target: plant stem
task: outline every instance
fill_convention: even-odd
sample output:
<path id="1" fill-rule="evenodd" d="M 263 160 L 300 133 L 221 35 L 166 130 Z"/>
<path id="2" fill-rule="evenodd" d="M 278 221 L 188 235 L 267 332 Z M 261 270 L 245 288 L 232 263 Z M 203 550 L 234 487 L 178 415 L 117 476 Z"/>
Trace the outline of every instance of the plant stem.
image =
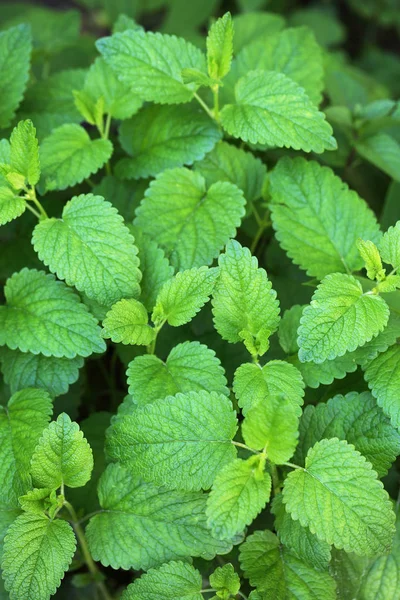
<path id="1" fill-rule="evenodd" d="M 263 219 L 260 224 L 257 232 L 253 240 L 250 248 L 251 254 L 255 254 L 254 253 L 263 234 L 267 228 L 271 225 L 271 221 L 269 219 L 267 220 Z"/>
<path id="2" fill-rule="evenodd" d="M 247 450 L 255 454 L 261 455 L 259 454 L 262 454 L 258 451 L 253 449 L 242 443 L 234 441 L 231 442 L 231 443 L 236 446 Z"/>
<path id="3" fill-rule="evenodd" d="M 27 201 L 31 201 L 35 204 L 39 211 L 39 219 L 48 219 L 48 216 L 42 205 L 37 198 L 35 189 L 36 188 L 32 187 L 28 190 L 26 190 L 26 194 L 25 198 Z"/>
<path id="4" fill-rule="evenodd" d="M 212 588 L 206 588 L 208 589 L 203 589 L 199 592 L 202 593 L 211 593 L 216 591 Z"/>
<path id="5" fill-rule="evenodd" d="M 194 96 L 199 103 L 208 115 L 213 119 L 215 118 L 214 115 L 210 109 L 207 105 L 197 93 L 194 93 Z"/>
<path id="6" fill-rule="evenodd" d="M 26 203 L 26 208 L 32 213 L 33 213 L 40 221 L 41 217 L 40 213 L 35 210 L 30 204 Z"/>
<path id="7" fill-rule="evenodd" d="M 108 113 L 106 119 L 104 131 L 104 138 L 107 139 L 109 138 L 110 127 L 111 123 L 111 115 L 112 114 Z"/>
<path id="8" fill-rule="evenodd" d="M 214 105 L 214 117 L 217 122 L 219 122 L 219 87 L 220 86 L 216 85 L 212 88 L 213 93 Z"/>
<path id="9" fill-rule="evenodd" d="M 285 462 L 281 464 L 295 469 L 299 469 L 304 470 L 303 467 L 300 466 L 290 462 Z"/>
<path id="10" fill-rule="evenodd" d="M 165 323 L 165 321 L 162 322 L 162 323 L 155 327 L 154 326 L 154 331 L 155 333 L 153 341 L 147 346 L 147 353 L 150 354 L 155 354 L 156 344 L 158 335 Z"/>
<path id="11" fill-rule="evenodd" d="M 272 463 L 270 463 L 271 474 L 273 490 L 275 496 L 280 493 L 281 489 L 280 484 L 278 473 L 276 465 Z"/>
<path id="12" fill-rule="evenodd" d="M 80 524 L 73 506 L 65 500 L 64 505 L 72 517 L 72 525 L 78 539 L 84 560 L 104 600 L 113 600 L 103 582 L 100 578 L 101 574 L 91 556 L 84 532 Z"/>

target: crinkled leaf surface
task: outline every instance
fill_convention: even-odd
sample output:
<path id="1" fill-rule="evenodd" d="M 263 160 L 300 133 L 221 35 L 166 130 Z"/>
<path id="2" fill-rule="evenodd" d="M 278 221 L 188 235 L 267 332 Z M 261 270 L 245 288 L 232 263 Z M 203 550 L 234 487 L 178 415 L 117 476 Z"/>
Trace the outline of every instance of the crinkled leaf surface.
<path id="1" fill-rule="evenodd" d="M 136 224 L 165 250 L 172 265 L 179 270 L 205 265 L 209 265 L 229 239 L 234 236 L 244 214 L 245 199 L 241 190 L 229 182 L 217 182 L 206 189 L 205 179 L 198 173 L 182 168 L 164 171 L 151 183 L 137 212 Z"/>
<path id="2" fill-rule="evenodd" d="M 28 80 L 30 65 L 30 59 L 32 46 L 30 26 L 24 24 L 9 29 L 0 33 L 0 70 L 1 74 L 0 93 L 0 128 L 8 127 L 21 101 Z"/>
<path id="3" fill-rule="evenodd" d="M 24 176 L 26 181 L 32 186 L 38 183 L 40 176 L 39 151 L 38 146 L 38 141 L 36 137 L 36 131 L 31 120 L 20 121 L 13 131 L 10 138 L 10 161 L 11 169 Z"/>
<path id="4" fill-rule="evenodd" d="M 283 498 L 286 509 L 295 520 L 299 520 L 302 526 L 306 526 L 321 539 L 345 551 L 367 556 L 383 553 L 389 549 L 394 531 L 394 513 L 388 496 L 371 465 L 353 446 L 336 438 L 319 441 L 309 450 L 305 463 L 305 467 L 292 471 L 285 480 L 283 491 Z"/>
<path id="5" fill-rule="evenodd" d="M 379 250 L 383 260 L 385 262 L 392 265 L 395 269 L 400 267 L 400 220 L 393 226 L 389 227 L 388 231 L 384 234 L 380 242 L 379 246 Z"/>
<path id="6" fill-rule="evenodd" d="M 230 400 L 224 395 L 213 392 L 200 391 L 177 394 L 139 408 L 132 414 L 124 415 L 114 423 L 109 432 L 107 443 L 107 450 L 109 457 L 127 465 L 147 481 L 168 487 L 189 490 L 208 489 L 220 469 L 235 458 L 236 450 L 231 441 L 237 431 L 237 419 Z"/>
<path id="7" fill-rule="evenodd" d="M 121 600 L 164 600 L 204 600 L 200 591 L 202 587 L 202 578 L 199 572 L 192 565 L 179 561 L 173 561 L 163 565 L 157 569 L 152 569 L 129 586 L 123 594 Z"/>
<path id="8" fill-rule="evenodd" d="M 205 513 L 207 496 L 201 492 L 170 491 L 142 481 L 129 470 L 118 464 L 108 466 L 100 480 L 98 489 L 100 503 L 105 512 L 91 518 L 86 532 L 92 556 L 106 566 L 127 569 L 148 569 L 162 564 L 170 560 L 180 560 L 194 555 L 209 559 L 229 551 L 231 547 L 231 543 L 215 540 L 207 526 Z M 125 490 L 122 496 L 120 490 Z"/>
<path id="9" fill-rule="evenodd" d="M 372 393 L 375 397 L 379 405 L 390 419 L 394 427 L 400 429 L 400 400 L 399 396 L 400 388 L 400 347 L 397 343 L 386 351 L 380 354 L 368 364 L 365 371 L 365 378 Z"/>
<path id="10" fill-rule="evenodd" d="M 153 355 L 145 355 L 137 357 L 129 364 L 127 372 L 129 392 L 135 404 L 141 406 L 172 395 L 194 391 L 205 391 L 228 395 L 227 383 L 222 366 L 214 351 L 196 341 L 192 342 L 187 341 L 174 347 L 169 354 L 165 362 Z"/>
<path id="11" fill-rule="evenodd" d="M 42 221 L 35 227 L 32 240 L 34 247 L 40 258 L 60 279 L 64 279 L 68 285 L 72 285 L 92 299 L 104 305 L 110 305 L 123 298 L 136 297 L 140 294 L 139 282 L 141 277 L 134 239 L 115 208 L 101 197 L 89 193 L 73 197 L 64 207 L 61 219 L 52 218 Z M 67 246 L 68 252 L 64 252 Z"/>
<path id="12" fill-rule="evenodd" d="M 110 338 L 115 343 L 143 345 L 149 345 L 155 336 L 155 331 L 148 323 L 148 314 L 146 308 L 138 301 L 134 299 L 123 299 L 112 306 L 111 310 L 107 314 L 103 322 L 103 337 Z"/>
<path id="13" fill-rule="evenodd" d="M 78 296 L 62 282 L 56 281 L 53 275 L 47 274 L 42 271 L 24 269 L 12 276 L 7 282 L 5 288 L 6 305 L 0 306 L 0 345 L 6 345 L 13 350 L 18 349 L 22 351 L 49 356 L 72 358 L 76 356 L 88 356 L 94 352 L 104 352 L 105 346 L 95 319 L 80 302 Z"/>

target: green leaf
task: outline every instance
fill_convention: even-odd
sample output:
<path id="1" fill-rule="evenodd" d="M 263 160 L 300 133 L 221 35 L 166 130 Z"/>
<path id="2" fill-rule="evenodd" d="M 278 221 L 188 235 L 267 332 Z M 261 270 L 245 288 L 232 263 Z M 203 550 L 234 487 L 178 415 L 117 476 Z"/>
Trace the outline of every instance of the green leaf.
<path id="1" fill-rule="evenodd" d="M 313 567 L 319 570 L 326 570 L 331 559 L 331 552 L 330 545 L 323 541 L 319 540 L 316 536 L 312 534 L 308 528 L 302 527 L 299 521 L 294 521 L 286 510 L 282 500 L 282 495 L 280 494 L 274 498 L 272 506 L 272 511 L 275 516 L 275 528 L 278 532 L 279 538 L 284 545 L 301 560 Z"/>
<path id="2" fill-rule="evenodd" d="M 141 291 L 140 300 L 145 306 L 150 313 L 153 310 L 159 293 L 165 283 L 172 278 L 174 273 L 173 269 L 165 255 L 163 250 L 159 247 L 157 243 L 141 232 L 141 230 L 135 227 L 134 229 L 135 243 L 138 249 L 138 253 L 140 264 L 140 270 L 142 274 L 142 278 L 140 282 Z"/>
<path id="3" fill-rule="evenodd" d="M 313 103 L 317 104 L 321 101 L 324 84 L 324 78 L 323 57 L 320 46 L 316 42 L 314 35 L 308 27 L 286 28 L 267 38 L 259 38 L 247 45 L 238 55 L 233 67 L 230 79 L 236 81 L 252 70 L 273 71 L 281 73 L 292 80 L 304 89 L 307 95 Z"/>
<path id="4" fill-rule="evenodd" d="M 35 186 L 38 182 L 40 177 L 40 171 L 39 156 L 38 141 L 36 137 L 36 131 L 31 120 L 21 121 L 17 125 L 13 130 L 10 139 L 10 165 L 13 170 L 22 175 L 31 186 Z"/>
<path id="5" fill-rule="evenodd" d="M 47 137 L 43 141 L 40 148 L 40 160 L 42 168 L 42 173 L 45 184 L 47 190 L 62 190 L 80 183 L 103 167 L 112 155 L 113 147 L 110 141 L 105 139 L 99 139 L 91 140 L 85 129 L 79 125 L 67 123 L 56 129 Z"/>
<path id="6" fill-rule="evenodd" d="M 73 488 L 83 486 L 90 478 L 93 467 L 93 456 L 91 448 L 81 432 L 77 423 L 71 421 L 68 415 L 61 413 L 55 422 L 53 422 L 45 429 L 32 457 L 31 464 L 31 472 L 34 484 L 37 486 L 55 489 L 63 485 Z"/>
<path id="7" fill-rule="evenodd" d="M 137 212 L 136 224 L 165 250 L 172 265 L 179 270 L 210 264 L 229 239 L 234 236 L 244 214 L 245 201 L 242 191 L 229 182 L 217 182 L 206 189 L 205 180 L 200 174 L 183 168 L 164 171 L 151 183 Z"/>
<path id="8" fill-rule="evenodd" d="M 192 556 L 200 556 L 205 559 L 210 559 L 231 549 L 231 544 L 215 540 L 207 527 L 205 512 L 207 496 L 201 492 L 170 491 L 144 482 L 136 475 L 118 464 L 108 466 L 99 483 L 98 489 L 100 504 L 104 511 L 90 519 L 86 534 L 93 559 L 115 569 L 148 569 L 159 565 L 170 560 L 177 560 Z"/>
<path id="9" fill-rule="evenodd" d="M 286 600 L 293 598 L 304 600 L 335 600 L 336 596 L 334 579 L 326 572 L 320 572 L 298 558 L 286 548 L 281 547 L 278 538 L 270 531 L 257 531 L 247 538 L 240 548 L 240 564 L 246 578 L 250 579 L 250 584 L 257 588 L 260 595 L 254 600 Z"/>
<path id="10" fill-rule="evenodd" d="M 304 306 L 294 305 L 291 308 L 285 311 L 279 324 L 278 335 L 280 345 L 286 354 L 290 355 L 298 353 L 297 332 Z"/>
<path id="11" fill-rule="evenodd" d="M 244 415 L 246 415 L 251 408 L 259 403 L 274 397 L 283 396 L 289 400 L 293 406 L 298 417 L 301 415 L 301 405 L 303 404 L 304 388 L 304 384 L 300 372 L 292 365 L 284 361 L 274 360 L 267 363 L 262 367 L 258 365 L 249 363 L 242 364 L 235 372 L 233 384 L 233 390 Z"/>
<path id="12" fill-rule="evenodd" d="M 0 225 L 4 225 L 22 215 L 26 209 L 26 203 L 24 199 L 20 197 L 18 197 L 8 184 L 4 178 L 0 176 Z"/>
<path id="13" fill-rule="evenodd" d="M 279 161 L 269 177 L 271 200 L 271 216 L 277 239 L 290 258 L 311 276 L 321 279 L 327 274 L 335 272 L 346 272 L 346 268 L 352 271 L 362 269 L 363 261 L 358 252 L 357 241 L 360 237 L 377 243 L 380 238 L 379 226 L 373 213 L 355 191 L 349 190 L 347 186 L 332 170 L 313 161 L 307 161 L 303 158 L 290 159 L 286 157 Z"/>
<path id="14" fill-rule="evenodd" d="M 102 98 L 104 102 L 104 113 L 110 115 L 116 119 L 127 119 L 137 112 L 142 105 L 142 101 L 140 97 L 134 93 L 137 91 L 119 80 L 114 73 L 114 72 L 103 58 L 99 57 L 94 62 L 87 73 L 83 89 L 91 101 L 95 105 L 98 100 Z"/>
<path id="15" fill-rule="evenodd" d="M 224 395 L 213 392 L 200 391 L 177 394 L 139 408 L 131 415 L 124 415 L 114 423 L 109 432 L 107 443 L 107 450 L 109 457 L 131 467 L 147 481 L 173 488 L 189 490 L 207 489 L 211 486 L 218 471 L 236 457 L 236 450 L 231 441 L 237 430 L 236 414 L 229 399 Z"/>
<path id="16" fill-rule="evenodd" d="M 400 268 L 400 220 L 393 226 L 391 226 L 383 236 L 379 244 L 379 250 L 382 258 L 384 262 L 390 264 L 396 269 Z"/>
<path id="17" fill-rule="evenodd" d="M 221 138 L 221 132 L 217 125 L 199 108 L 193 105 L 179 106 L 169 106 L 151 105 L 145 107 L 131 119 L 122 123 L 119 132 L 119 138 L 122 146 L 129 156 L 124 158 L 117 163 L 116 172 L 119 177 L 129 179 L 136 179 L 151 176 L 155 176 L 167 169 L 192 164 L 196 160 L 201 160 L 214 146 Z"/>
<path id="18" fill-rule="evenodd" d="M 383 279 L 385 276 L 385 271 L 383 268 L 381 258 L 378 249 L 374 243 L 370 241 L 365 241 L 360 239 L 357 243 L 357 247 L 364 262 L 367 273 L 368 278 L 372 280 L 379 279 Z"/>
<path id="19" fill-rule="evenodd" d="M 225 254 L 220 255 L 219 260 L 220 274 L 215 287 L 212 302 L 215 328 L 224 340 L 235 343 L 243 340 L 245 331 L 256 341 L 259 334 L 265 332 L 266 336 L 270 335 L 277 329 L 279 322 L 279 304 L 276 298 L 276 293 L 272 288 L 272 284 L 268 279 L 266 271 L 258 266 L 257 258 L 251 255 L 249 248 L 243 248 L 236 240 L 231 240 L 226 247 Z"/>
<path id="20" fill-rule="evenodd" d="M 359 282 L 353 276 L 337 273 L 326 276 L 317 288 L 311 300 L 311 304 L 304 309 L 298 333 L 299 353 L 299 358 L 301 362 L 313 361 L 317 363 L 322 363 L 327 359 L 333 359 L 346 353 L 353 351 L 378 335 L 386 327 L 389 316 L 389 309 L 385 301 L 377 295 L 364 293 Z"/>
<path id="21" fill-rule="evenodd" d="M 64 207 L 61 219 L 51 218 L 39 222 L 34 229 L 32 241 L 38 256 L 50 270 L 69 285 L 73 285 L 80 291 L 101 304 L 108 306 L 125 297 L 138 296 L 140 292 L 139 282 L 141 277 L 134 239 L 115 208 L 101 197 L 89 193 L 73 197 Z M 67 254 L 65 248 L 69 249 Z"/>
<path id="22" fill-rule="evenodd" d="M 336 142 L 332 135 L 332 128 L 325 120 L 323 113 L 319 112 L 300 86 L 283 74 L 272 71 L 265 71 L 255 70 L 240 78 L 235 87 L 235 94 L 236 104 L 226 104 L 221 111 L 221 123 L 223 127 L 229 134 L 246 142 L 266 144 L 270 146 L 292 148 L 309 152 L 321 153 L 325 150 L 333 150 L 337 148 Z"/>
<path id="23" fill-rule="evenodd" d="M 26 513 L 18 517 L 10 527 L 5 540 L 2 567 L 5 586 L 10 595 L 10 600 L 48 600 L 60 585 L 61 581 L 71 562 L 76 548 L 75 536 L 71 526 L 65 521 L 59 519 L 51 520 L 44 516 Z"/>
<path id="24" fill-rule="evenodd" d="M 178 562 L 174 561 L 163 565 L 157 569 L 151 569 L 145 574 L 131 584 L 122 595 L 121 600 L 203 600 L 203 595 L 199 592 L 202 588 L 202 578 L 199 572 L 192 565 L 180 561 Z"/>
<path id="25" fill-rule="evenodd" d="M 55 504 L 56 507 L 57 505 L 56 495 L 53 491 L 54 498 L 50 499 L 52 492 L 49 488 L 41 488 L 43 489 L 34 488 L 33 490 L 29 490 L 25 495 L 19 497 L 19 502 L 23 511 L 43 516 L 44 513 Z"/>
<path id="26" fill-rule="evenodd" d="M 264 472 L 259 457 L 255 456 L 247 460 L 236 459 L 223 467 L 216 477 L 207 501 L 207 510 L 208 524 L 217 539 L 231 539 L 235 535 L 242 532 L 255 518 L 265 506 L 270 497 L 271 489 L 271 478 L 269 474 Z"/>
<path id="27" fill-rule="evenodd" d="M 5 381 L 10 387 L 12 393 L 28 387 L 45 389 L 53 399 L 54 398 L 61 395 L 67 393 L 69 386 L 77 381 L 79 374 L 79 370 L 83 365 L 84 361 L 83 358 L 78 356 L 72 359 L 64 358 L 47 357 L 41 354 L 33 354 L 4 347 L 0 349 L 0 356 L 1 368 Z"/>
<path id="28" fill-rule="evenodd" d="M 1 102 L 0 115 L 0 127 L 4 128 L 9 126 L 22 99 L 25 88 L 28 80 L 30 67 L 30 58 L 32 46 L 30 27 L 24 24 L 9 29 L 5 31 L 0 32 L 0 70 L 1 74 L 0 93 Z"/>
<path id="29" fill-rule="evenodd" d="M 207 54 L 208 72 L 211 78 L 216 79 L 221 79 L 226 76 L 230 70 L 231 66 L 233 51 L 233 36 L 234 32 L 231 14 L 228 12 L 214 22 L 209 31 L 207 38 Z"/>
<path id="30" fill-rule="evenodd" d="M 234 53 L 236 55 L 246 46 L 254 41 L 258 38 L 264 39 L 270 39 L 271 36 L 283 28 L 285 24 L 285 19 L 280 15 L 261 11 L 259 12 L 246 12 L 234 16 L 233 20 L 234 28 Z"/>
<path id="31" fill-rule="evenodd" d="M 0 476 L 2 484 L 0 491 L 0 508 L 8 510 L 18 507 L 17 498 L 30 487 L 30 479 L 29 474 L 31 457 L 42 433 L 48 424 L 52 413 L 52 404 L 49 395 L 43 390 L 28 388 L 13 394 L 6 407 L 0 407 Z"/>
<path id="32" fill-rule="evenodd" d="M 151 343 L 155 336 L 155 330 L 148 323 L 148 314 L 146 308 L 138 301 L 134 299 L 123 299 L 112 306 L 111 310 L 107 314 L 103 322 L 103 337 L 109 338 L 115 343 L 143 345 L 147 346 Z"/>
<path id="33" fill-rule="evenodd" d="M 29 352 L 46 356 L 73 358 L 78 355 L 86 357 L 95 352 L 104 352 L 106 343 L 101 339 L 100 330 L 95 319 L 80 302 L 78 296 L 62 282 L 56 281 L 53 275 L 32 269 L 23 269 L 8 279 L 4 291 L 7 304 L 0 307 L 0 345 L 6 345 L 12 350 L 18 349 L 23 352 Z"/>
<path id="34" fill-rule="evenodd" d="M 262 189 L 267 170 L 265 165 L 261 161 L 252 154 L 225 142 L 221 141 L 216 144 L 212 151 L 207 154 L 201 161 L 195 163 L 194 168 L 205 178 L 207 187 L 219 181 L 227 181 L 234 184 L 243 191 L 244 196 L 248 202 L 253 202 L 261 197 Z"/>
<path id="35" fill-rule="evenodd" d="M 174 347 L 169 354 L 165 362 L 154 355 L 145 355 L 137 357 L 129 364 L 127 372 L 129 391 L 134 403 L 140 406 L 151 403 L 159 399 L 174 395 L 179 392 L 184 393 L 192 391 L 205 391 L 214 392 L 228 396 L 227 382 L 221 364 L 214 351 L 196 341 L 192 342 L 187 341 Z"/>
<path id="36" fill-rule="evenodd" d="M 393 426 L 400 430 L 400 346 L 396 344 L 388 349 L 387 351 L 380 354 L 367 365 L 365 372 L 365 378 L 372 393 L 377 400 L 378 405 L 382 408 L 384 412 L 390 419 Z"/>
<path id="37" fill-rule="evenodd" d="M 338 395 L 331 399 L 326 403 L 321 403 L 316 406 L 307 406 L 300 421 L 300 434 L 299 443 L 294 460 L 299 464 L 304 464 L 308 450 L 319 440 L 336 437 L 349 442 L 369 461 L 380 477 L 384 476 L 400 452 L 400 436 L 377 405 L 375 400 L 369 392 L 358 393 L 350 392 L 346 396 Z"/>
<path id="38" fill-rule="evenodd" d="M 210 585 L 217 591 L 217 597 L 223 600 L 228 600 L 232 597 L 236 596 L 240 589 L 240 576 L 236 573 L 232 564 L 228 563 L 223 565 L 222 567 L 218 567 L 209 577 Z"/>
<path id="39" fill-rule="evenodd" d="M 293 456 L 298 440 L 298 420 L 297 407 L 293 405 L 290 399 L 283 397 L 274 397 L 272 396 L 253 405 L 248 412 L 242 425 L 242 431 L 245 442 L 248 446 L 257 450 L 265 450 L 267 456 L 270 461 L 276 464 L 281 464 L 287 461 Z"/>
<path id="40" fill-rule="evenodd" d="M 182 38 L 158 33 L 137 31 L 126 31 L 97 41 L 97 47 L 116 74 L 119 80 L 123 81 L 130 87 L 144 100 L 162 104 L 175 104 L 189 102 L 193 97 L 194 87 L 183 83 L 181 72 L 183 68 L 194 68 L 204 72 L 206 67 L 203 53 L 197 48 Z"/>
<path id="41" fill-rule="evenodd" d="M 357 151 L 363 158 L 377 167 L 385 173 L 397 181 L 400 181 L 400 177 L 399 173 L 400 167 L 400 144 L 395 138 L 383 132 L 379 132 L 374 135 L 367 137 L 355 142 L 355 147 Z"/>
<path id="42" fill-rule="evenodd" d="M 138 230 L 131 225 L 135 214 L 135 210 L 143 196 L 147 184 L 144 180 L 134 187 L 128 182 L 119 180 L 114 175 L 105 175 L 98 184 L 94 186 L 92 193 L 103 197 L 114 206 L 123 217 L 131 232 L 134 231 L 135 241 L 139 234 Z"/>
<path id="43" fill-rule="evenodd" d="M 283 497 L 287 512 L 304 527 L 309 527 L 311 532 L 317 534 L 318 538 L 346 551 L 367 556 L 386 552 L 390 547 L 393 535 L 394 512 L 388 496 L 372 467 L 361 454 L 346 442 L 334 438 L 317 442 L 308 452 L 304 469 L 299 468 L 289 474 L 284 482 Z"/>
<path id="44" fill-rule="evenodd" d="M 174 327 L 180 326 L 192 320 L 197 313 L 208 300 L 214 288 L 218 273 L 217 269 L 203 266 L 199 268 L 194 268 L 184 271 L 178 273 L 163 285 L 157 297 L 156 303 L 152 315 L 152 319 L 155 324 L 167 322 Z"/>

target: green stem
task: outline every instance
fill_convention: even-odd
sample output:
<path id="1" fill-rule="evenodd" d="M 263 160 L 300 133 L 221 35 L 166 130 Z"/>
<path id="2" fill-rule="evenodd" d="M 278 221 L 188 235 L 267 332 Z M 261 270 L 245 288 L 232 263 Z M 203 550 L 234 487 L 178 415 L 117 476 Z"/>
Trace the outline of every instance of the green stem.
<path id="1" fill-rule="evenodd" d="M 84 560 L 104 600 L 113 600 L 103 582 L 100 579 L 101 574 L 91 556 L 83 529 L 80 525 L 75 511 L 73 507 L 69 502 L 65 501 L 64 505 L 72 517 L 72 525 L 78 539 Z"/>
<path id="2" fill-rule="evenodd" d="M 213 119 L 215 118 L 214 115 L 210 109 L 207 105 L 197 93 L 194 93 L 194 97 L 199 103 L 208 115 Z"/>
<path id="3" fill-rule="evenodd" d="M 269 219 L 267 220 L 262 220 L 260 224 L 257 232 L 253 240 L 250 248 L 251 254 L 255 254 L 254 253 L 263 234 L 267 228 L 271 225 L 271 221 Z"/>
<path id="4" fill-rule="evenodd" d="M 216 85 L 212 88 L 213 93 L 214 105 L 214 117 L 217 122 L 219 122 L 219 87 L 220 86 Z"/>
<path id="5" fill-rule="evenodd" d="M 236 446 L 247 450 L 255 454 L 259 455 L 262 454 L 258 451 L 254 449 L 253 449 L 246 445 L 242 443 L 234 441 L 231 442 L 231 443 Z"/>
<path id="6" fill-rule="evenodd" d="M 108 113 L 106 119 L 104 131 L 104 138 L 107 139 L 109 138 L 110 129 L 111 121 L 111 115 L 112 114 Z"/>
<path id="7" fill-rule="evenodd" d="M 295 469 L 299 469 L 304 470 L 303 467 L 300 466 L 290 462 L 285 462 L 281 464 Z"/>
<path id="8" fill-rule="evenodd" d="M 154 328 L 154 333 L 155 333 L 153 341 L 147 346 L 147 353 L 150 354 L 155 354 L 156 344 L 158 335 L 165 323 L 165 321 L 164 321 L 159 325 L 155 327 Z"/>
<path id="9" fill-rule="evenodd" d="M 252 205 L 252 209 L 253 213 L 258 225 L 260 226 L 263 222 L 262 218 L 261 218 L 255 205 L 253 201 Z"/>
<path id="10" fill-rule="evenodd" d="M 32 187 L 28 190 L 27 191 L 26 200 L 31 201 L 35 204 L 38 209 L 40 214 L 39 219 L 48 219 L 48 216 L 42 205 L 37 198 L 35 189 L 36 188 Z"/>
<path id="11" fill-rule="evenodd" d="M 271 463 L 270 465 L 272 482 L 274 495 L 275 496 L 279 494 L 281 490 L 279 478 L 277 468 L 275 464 Z"/>
<path id="12" fill-rule="evenodd" d="M 248 600 L 248 597 L 240 591 L 238 591 L 237 595 L 238 595 L 244 600 Z"/>
<path id="13" fill-rule="evenodd" d="M 202 593 L 212 593 L 216 591 L 212 588 L 206 588 L 208 589 L 203 589 L 199 592 Z"/>
<path id="14" fill-rule="evenodd" d="M 27 203 L 26 204 L 26 208 L 38 218 L 38 220 L 41 220 L 41 216 L 39 212 L 38 212 L 31 206 Z"/>

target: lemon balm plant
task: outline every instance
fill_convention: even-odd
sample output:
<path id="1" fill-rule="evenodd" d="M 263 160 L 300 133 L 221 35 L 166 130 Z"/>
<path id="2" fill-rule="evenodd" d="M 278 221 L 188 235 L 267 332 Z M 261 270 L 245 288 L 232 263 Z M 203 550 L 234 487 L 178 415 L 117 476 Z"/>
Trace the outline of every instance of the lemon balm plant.
<path id="1" fill-rule="evenodd" d="M 400 224 L 395 203 L 400 169 L 400 107 L 378 84 L 319 44 L 309 26 L 286 26 L 281 15 L 262 12 L 215 18 L 204 42 L 146 30 L 124 14 L 115 21 L 112 35 L 97 40 L 98 55 L 86 66 L 56 67 L 73 36 L 75 17 L 66 13 L 63 35 L 44 36 L 33 12 L 17 16 L 0 35 L 1 88 L 0 107 L 0 220 L 2 227 L 4 296 L 0 311 L 0 356 L 2 376 L 0 419 L 0 499 L 2 599 L 43 600 L 51 598 L 146 600 L 335 600 L 395 600 L 398 596 L 400 541 L 396 528 L 398 477 L 395 463 L 400 450 Z M 357 164 L 389 190 L 384 203 L 370 196 L 370 205 L 345 181 L 356 183 Z M 349 80 L 353 91 L 337 89 L 336 74 Z"/>

